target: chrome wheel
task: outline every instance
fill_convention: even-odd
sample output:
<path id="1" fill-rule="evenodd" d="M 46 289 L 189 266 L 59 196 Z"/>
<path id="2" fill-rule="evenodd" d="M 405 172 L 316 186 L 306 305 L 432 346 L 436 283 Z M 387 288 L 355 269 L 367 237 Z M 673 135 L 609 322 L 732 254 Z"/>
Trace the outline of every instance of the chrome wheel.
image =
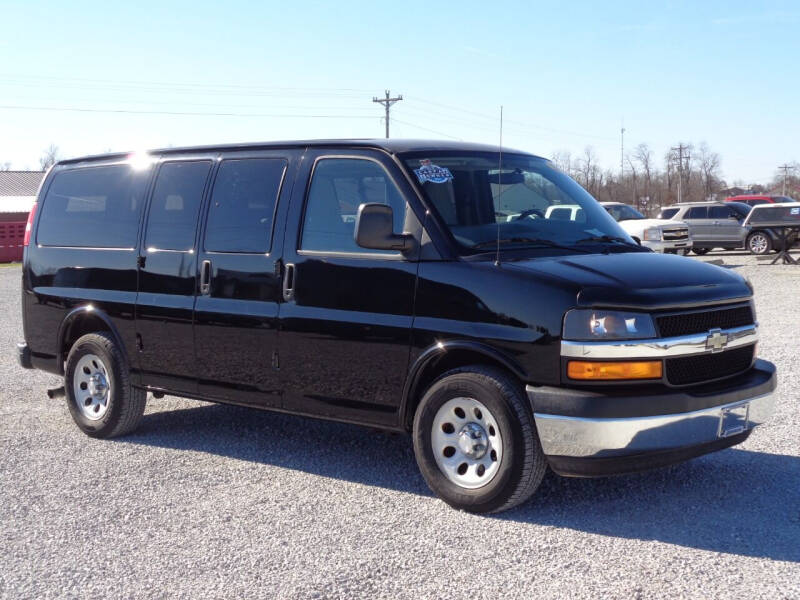
<path id="1" fill-rule="evenodd" d="M 108 408 L 108 404 L 111 391 L 109 374 L 103 361 L 96 354 L 86 354 L 79 359 L 75 368 L 73 380 L 73 390 L 75 402 L 82 415 L 91 420 L 99 420 L 104 416 Z"/>
<path id="2" fill-rule="evenodd" d="M 758 233 L 750 236 L 749 247 L 751 252 L 755 254 L 762 254 L 767 252 L 768 248 L 769 242 L 764 234 Z"/>
<path id="3" fill-rule="evenodd" d="M 502 459 L 503 443 L 496 420 L 484 404 L 472 398 L 455 398 L 448 401 L 439 408 L 433 420 L 431 435 L 433 453 L 438 467 L 451 482 L 463 488 L 472 489 L 481 487 L 489 483 L 497 473 Z"/>

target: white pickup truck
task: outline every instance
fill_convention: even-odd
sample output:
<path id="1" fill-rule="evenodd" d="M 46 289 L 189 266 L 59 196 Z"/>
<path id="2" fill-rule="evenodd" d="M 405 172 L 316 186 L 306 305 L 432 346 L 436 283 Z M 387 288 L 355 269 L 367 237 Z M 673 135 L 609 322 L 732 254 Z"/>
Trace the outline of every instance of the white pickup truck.
<path id="1" fill-rule="evenodd" d="M 619 202 L 599 202 L 628 234 L 644 246 L 651 248 L 654 252 L 667 253 L 688 254 L 692 247 L 692 242 L 687 224 L 679 221 L 666 221 L 658 219 L 648 219 L 633 207 Z"/>

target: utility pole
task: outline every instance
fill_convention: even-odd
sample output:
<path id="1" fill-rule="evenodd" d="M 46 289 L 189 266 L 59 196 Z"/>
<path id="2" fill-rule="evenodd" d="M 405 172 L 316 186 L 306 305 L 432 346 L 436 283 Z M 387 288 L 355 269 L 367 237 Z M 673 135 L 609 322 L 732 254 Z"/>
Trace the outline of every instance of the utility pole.
<path id="1" fill-rule="evenodd" d="M 689 149 L 688 145 L 680 143 L 678 147 L 671 148 L 672 152 L 678 152 L 678 173 L 679 177 L 678 182 L 678 203 L 682 202 L 682 176 L 684 160 L 684 152 L 686 152 L 686 157 L 687 163 L 690 158 L 688 151 Z"/>
<path id="2" fill-rule="evenodd" d="M 779 170 L 783 170 L 783 180 L 782 195 L 785 196 L 786 194 L 786 186 L 788 171 L 793 168 L 793 165 L 783 164 L 778 167 Z"/>
<path id="3" fill-rule="evenodd" d="M 385 98 L 373 97 L 373 102 L 384 105 L 385 109 L 385 137 L 389 139 L 389 129 L 390 107 L 397 102 L 403 99 L 402 95 L 392 98 L 389 90 L 385 90 Z"/>

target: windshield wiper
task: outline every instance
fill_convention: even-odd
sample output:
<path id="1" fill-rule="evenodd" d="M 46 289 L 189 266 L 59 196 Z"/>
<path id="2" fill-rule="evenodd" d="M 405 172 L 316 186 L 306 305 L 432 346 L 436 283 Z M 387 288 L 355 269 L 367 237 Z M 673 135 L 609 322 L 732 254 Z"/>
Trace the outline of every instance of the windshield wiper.
<path id="1" fill-rule="evenodd" d="M 479 248 L 495 246 L 499 244 L 515 243 L 563 249 L 573 251 L 587 252 L 585 250 L 562 244 L 547 239 L 541 238 L 513 237 L 496 240 L 491 240 L 474 244 L 471 248 Z"/>
<path id="2" fill-rule="evenodd" d="M 596 236 L 580 239 L 575 242 L 577 244 L 581 243 L 602 242 L 610 243 L 611 242 L 615 242 L 629 246 L 640 248 L 642 247 L 638 244 L 630 242 L 621 237 L 605 235 Z"/>

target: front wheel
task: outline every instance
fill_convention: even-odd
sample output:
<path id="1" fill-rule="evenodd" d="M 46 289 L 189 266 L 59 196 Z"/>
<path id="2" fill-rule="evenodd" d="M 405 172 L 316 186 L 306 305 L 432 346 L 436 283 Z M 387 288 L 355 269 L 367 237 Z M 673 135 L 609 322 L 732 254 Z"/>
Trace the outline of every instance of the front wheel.
<path id="1" fill-rule="evenodd" d="M 762 232 L 754 232 L 749 235 L 747 239 L 747 248 L 752 254 L 761 255 L 770 253 L 772 249 L 772 242 L 769 236 Z"/>
<path id="2" fill-rule="evenodd" d="M 472 366 L 449 371 L 433 383 L 424 396 L 416 412 L 413 427 L 413 437 L 416 459 L 423 476 L 434 493 L 453 507 L 475 513 L 497 512 L 511 508 L 524 502 L 536 491 L 546 471 L 547 463 L 538 438 L 531 409 L 519 384 L 500 370 L 479 366 Z"/>
<path id="3" fill-rule="evenodd" d="M 137 427 L 143 415 L 146 401 L 146 392 L 131 385 L 128 365 L 121 351 L 111 336 L 103 332 L 83 335 L 74 343 L 67 358 L 65 370 L 65 388 L 68 406 L 73 419 L 80 429 L 90 436 L 101 438 L 111 438 L 129 433 Z"/>

